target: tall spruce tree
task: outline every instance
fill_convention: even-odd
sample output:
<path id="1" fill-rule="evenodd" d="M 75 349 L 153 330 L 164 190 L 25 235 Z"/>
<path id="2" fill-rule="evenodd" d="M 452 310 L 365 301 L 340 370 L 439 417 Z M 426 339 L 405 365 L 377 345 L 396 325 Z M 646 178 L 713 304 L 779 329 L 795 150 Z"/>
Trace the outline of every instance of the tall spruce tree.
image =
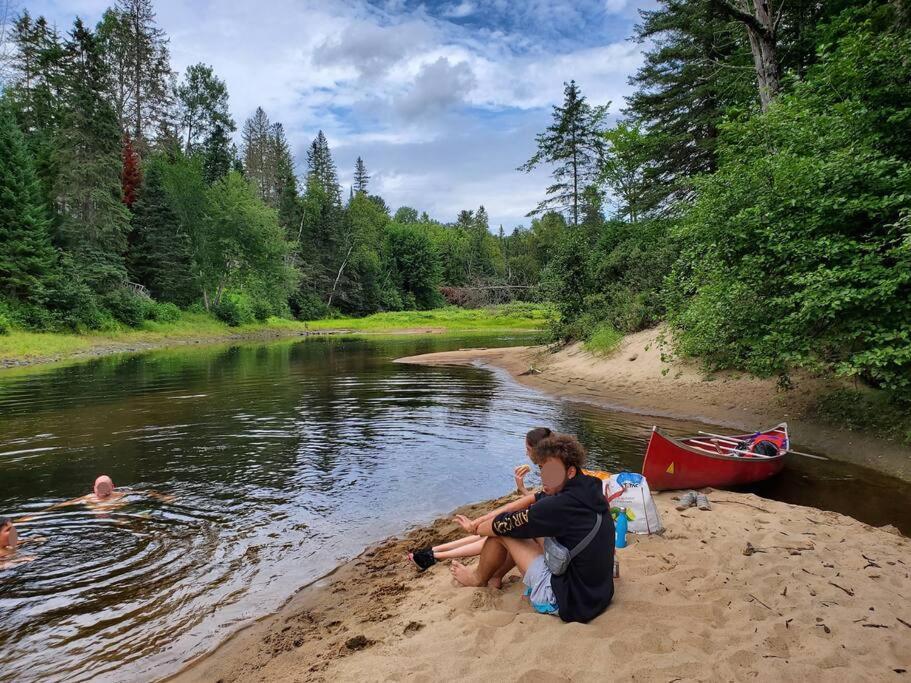
<path id="1" fill-rule="evenodd" d="M 359 156 L 356 161 L 354 177 L 353 189 L 355 193 L 362 193 L 366 194 L 368 191 L 368 184 L 370 176 L 368 174 L 363 159 Z"/>
<path id="2" fill-rule="evenodd" d="M 553 164 L 552 178 L 554 182 L 546 190 L 548 197 L 527 215 L 535 215 L 555 208 L 565 212 L 570 216 L 574 225 L 578 225 L 581 217 L 582 195 L 586 187 L 596 182 L 604 149 L 603 129 L 608 106 L 593 106 L 587 103 L 575 81 L 565 84 L 563 106 L 553 108 L 553 122 L 546 131 L 536 136 L 537 152 L 519 170 L 529 172 L 543 163 Z"/>
<path id="3" fill-rule="evenodd" d="M 106 65 L 106 92 L 115 111 L 122 131 L 130 133 L 140 153 L 145 153 L 153 140 L 167 134 L 173 129 L 174 101 L 169 83 L 172 74 L 169 59 L 168 38 L 156 22 L 155 12 L 151 0 L 117 0 L 115 7 L 106 11 L 98 27 L 98 35 Z"/>
<path id="4" fill-rule="evenodd" d="M 60 240 L 65 249 L 70 252 L 89 285 L 99 293 L 126 283 L 126 273 L 123 260 L 129 226 L 129 213 L 122 201 L 120 132 L 116 114 L 105 98 L 105 68 L 94 34 L 78 19 L 65 46 L 65 80 L 67 88 L 64 94 L 62 129 L 57 137 L 59 169 L 54 196 L 60 219 Z"/>
<path id="5" fill-rule="evenodd" d="M 1 105 L 0 110 L 0 296 L 33 304 L 44 304 L 46 284 L 53 276 L 57 265 L 57 254 L 51 242 L 50 222 L 47 216 L 41 191 L 25 141 L 7 105 Z"/>
<path id="6" fill-rule="evenodd" d="M 320 130 L 317 136 L 311 144 L 307 154 L 309 173 L 321 187 L 327 199 L 337 206 L 341 206 L 341 193 L 336 166 L 332 158 L 330 149 L 324 133 Z"/>
<path id="7" fill-rule="evenodd" d="M 164 186 L 161 166 L 163 160 L 155 159 L 148 165 L 143 184 L 133 210 L 131 242 L 128 261 L 131 278 L 147 287 L 154 298 L 186 306 L 198 297 L 199 290 L 192 275 L 191 238 L 187 231 L 181 229 L 180 219 L 171 207 Z"/>
<path id="8" fill-rule="evenodd" d="M 203 144 L 203 170 L 205 181 L 211 185 L 225 176 L 231 171 L 234 160 L 234 154 L 225 128 L 217 123 Z"/>
<path id="9" fill-rule="evenodd" d="M 258 196 L 267 203 L 273 202 L 276 183 L 276 170 L 273 157 L 272 124 L 268 116 L 261 107 L 257 107 L 256 111 L 245 123 L 242 130 L 242 143 L 244 174 L 247 179 L 255 188 Z"/>

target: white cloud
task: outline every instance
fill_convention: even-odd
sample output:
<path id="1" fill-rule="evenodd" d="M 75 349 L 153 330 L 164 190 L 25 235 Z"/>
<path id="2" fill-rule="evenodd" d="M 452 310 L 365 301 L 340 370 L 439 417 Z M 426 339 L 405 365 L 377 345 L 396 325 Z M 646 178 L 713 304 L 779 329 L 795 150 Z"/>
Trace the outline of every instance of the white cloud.
<path id="1" fill-rule="evenodd" d="M 453 18 L 464 18 L 473 14 L 476 10 L 475 4 L 468 0 L 464 0 L 456 5 L 454 4 L 447 7 L 441 12 L 442 16 Z"/>

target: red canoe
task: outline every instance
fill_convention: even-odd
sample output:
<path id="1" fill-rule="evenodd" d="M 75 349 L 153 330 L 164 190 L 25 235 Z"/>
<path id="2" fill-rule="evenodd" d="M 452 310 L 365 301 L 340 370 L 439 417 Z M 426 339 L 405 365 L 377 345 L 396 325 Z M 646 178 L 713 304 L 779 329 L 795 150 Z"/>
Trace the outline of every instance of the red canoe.
<path id="1" fill-rule="evenodd" d="M 756 433 L 728 436 L 707 434 L 679 439 L 664 436 L 657 427 L 653 427 L 643 464 L 642 472 L 652 490 L 683 489 L 694 489 L 708 486 L 723 487 L 753 483 L 774 476 L 783 468 L 786 455 L 790 446 L 786 422 L 772 429 Z"/>

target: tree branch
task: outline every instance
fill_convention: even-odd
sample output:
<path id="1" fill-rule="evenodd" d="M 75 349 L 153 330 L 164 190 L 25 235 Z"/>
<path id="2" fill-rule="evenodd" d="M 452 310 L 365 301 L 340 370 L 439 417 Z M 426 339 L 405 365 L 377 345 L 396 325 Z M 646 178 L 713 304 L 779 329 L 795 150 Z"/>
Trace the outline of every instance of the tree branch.
<path id="1" fill-rule="evenodd" d="M 746 24 L 749 28 L 758 33 L 763 34 L 767 33 L 768 28 L 762 25 L 756 17 L 749 13 L 732 6 L 724 0 L 710 0 L 711 5 L 729 17 Z"/>

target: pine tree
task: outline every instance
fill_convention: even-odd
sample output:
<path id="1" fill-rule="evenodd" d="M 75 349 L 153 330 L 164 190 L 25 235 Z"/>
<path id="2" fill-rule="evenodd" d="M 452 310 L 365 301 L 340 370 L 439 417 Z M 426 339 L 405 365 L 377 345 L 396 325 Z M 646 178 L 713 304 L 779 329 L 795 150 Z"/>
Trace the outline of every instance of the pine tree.
<path id="1" fill-rule="evenodd" d="M 140 193 L 134 207 L 132 241 L 128 260 L 131 278 L 147 287 L 156 299 L 187 305 L 198 296 L 198 290 L 191 273 L 191 243 L 189 234 L 181 229 L 179 217 L 171 208 L 164 188 L 160 161 L 156 160 L 149 165 Z"/>
<path id="2" fill-rule="evenodd" d="M 45 284 L 52 276 L 57 264 L 57 254 L 51 242 L 50 222 L 46 214 L 40 188 L 25 141 L 8 107 L 2 106 L 0 110 L 0 295 L 34 304 L 44 303 Z"/>
<path id="3" fill-rule="evenodd" d="M 151 142 L 173 129 L 173 98 L 169 83 L 171 76 L 167 35 L 157 26 L 152 0 L 117 0 L 115 7 L 106 11 L 98 27 L 98 36 L 106 64 L 106 90 L 117 116 L 122 132 L 129 132 L 140 153 L 145 153 Z"/>
<path id="4" fill-rule="evenodd" d="M 210 185 L 225 177 L 232 169 L 235 153 L 232 149 L 225 128 L 217 124 L 207 138 L 203 146 L 203 170 L 205 181 Z"/>
<path id="5" fill-rule="evenodd" d="M 552 173 L 554 183 L 545 190 L 549 197 L 540 203 L 529 215 L 534 215 L 555 207 L 571 215 L 574 226 L 578 225 L 581 216 L 582 194 L 585 188 L 596 181 L 604 149 L 603 132 L 603 123 L 607 110 L 606 106 L 590 106 L 573 80 L 565 85 L 563 107 L 553 107 L 553 122 L 546 131 L 535 136 L 538 150 L 519 170 L 529 172 L 544 162 L 556 165 Z"/>
<path id="6" fill-rule="evenodd" d="M 123 202 L 128 208 L 132 208 L 136 199 L 137 193 L 142 182 L 142 175 L 138 156 L 133 146 L 132 141 L 128 135 L 124 135 L 123 141 L 121 181 Z"/>
<path id="7" fill-rule="evenodd" d="M 59 173 L 55 190 L 55 201 L 60 217 L 60 239 L 65 249 L 72 253 L 88 284 L 96 291 L 105 291 L 123 284 L 127 280 L 123 260 L 129 223 L 129 212 L 122 203 L 120 131 L 116 115 L 104 96 L 104 67 L 94 35 L 77 19 L 66 47 L 65 73 L 67 86 L 63 103 L 63 120 L 58 138 Z"/>
<path id="8" fill-rule="evenodd" d="M 712 173 L 716 167 L 716 146 L 719 125 L 727 108 L 739 105 L 747 106 L 755 93 L 749 76 L 751 65 L 750 51 L 740 28 L 717 16 L 706 0 L 661 0 L 658 9 L 640 11 L 642 22 L 636 26 L 636 41 L 650 44 L 645 51 L 645 63 L 629 81 L 637 89 L 627 100 L 625 112 L 634 122 L 642 125 L 653 140 L 654 164 L 645 177 L 647 191 L 641 199 L 642 212 L 662 212 L 674 203 L 691 197 L 692 189 L 688 179 L 702 173 Z"/>
<path id="9" fill-rule="evenodd" d="M 368 191 L 368 182 L 370 177 L 367 172 L 363 159 L 359 156 L 356 161 L 353 190 L 357 193 L 362 193 L 366 194 Z"/>
<path id="10" fill-rule="evenodd" d="M 255 114 L 245 122 L 242 132 L 242 142 L 244 174 L 247 179 L 256 189 L 258 196 L 264 201 L 268 202 L 272 199 L 272 195 L 275 185 L 275 169 L 272 160 L 272 125 L 266 113 L 261 107 L 257 107 Z"/>
<path id="11" fill-rule="evenodd" d="M 320 130 L 308 150 L 307 158 L 310 176 L 314 177 L 322 188 L 327 198 L 336 206 L 341 206 L 341 192 L 338 179 L 338 174 L 324 133 Z"/>

